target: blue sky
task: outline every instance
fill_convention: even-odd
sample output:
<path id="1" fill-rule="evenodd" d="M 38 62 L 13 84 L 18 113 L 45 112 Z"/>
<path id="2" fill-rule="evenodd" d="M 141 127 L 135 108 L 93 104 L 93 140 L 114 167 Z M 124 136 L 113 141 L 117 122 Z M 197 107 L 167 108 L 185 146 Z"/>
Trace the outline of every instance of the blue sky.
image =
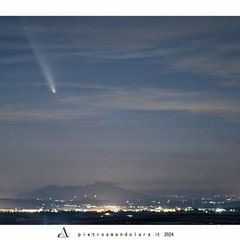
<path id="1" fill-rule="evenodd" d="M 235 17 L 0 17 L 0 147 L 0 188 L 2 193 L 34 189 L 48 184 L 71 185 L 80 185 L 97 181 L 104 181 L 116 183 L 128 189 L 200 189 L 239 192 L 240 121 L 240 32 L 240 17 Z M 56 90 L 56 94 L 52 92 L 52 84 Z"/>

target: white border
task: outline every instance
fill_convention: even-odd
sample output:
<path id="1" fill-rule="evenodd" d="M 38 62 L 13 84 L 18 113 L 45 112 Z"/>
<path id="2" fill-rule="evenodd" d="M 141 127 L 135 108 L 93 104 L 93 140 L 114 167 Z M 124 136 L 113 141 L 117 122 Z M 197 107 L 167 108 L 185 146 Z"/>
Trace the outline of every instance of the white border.
<path id="1" fill-rule="evenodd" d="M 0 0 L 0 15 L 3 16 L 76 16 L 148 16 L 240 16 L 240 0 Z"/>
<path id="2" fill-rule="evenodd" d="M 186 240 L 203 240 L 207 239 L 212 240 L 223 240 L 221 239 L 239 240 L 239 235 L 240 225 L 211 225 L 213 226 L 205 225 L 145 225 L 144 227 L 140 225 L 64 225 L 54 225 L 50 226 L 42 225 L 32 225 L 34 226 L 26 225 L 22 226 L 18 225 L 15 226 L 11 225 L 6 225 L 4 226 L 0 226 L 0 235 L 1 239 L 18 240 L 22 239 L 27 240 L 55 240 L 59 239 L 74 240 L 136 240 L 159 240 L 163 239 Z M 106 236 L 107 232 L 108 234 L 115 233 L 124 233 L 123 237 L 114 237 Z M 151 233 L 151 237 L 138 237 L 139 233 Z M 164 232 L 173 233 L 173 235 L 166 237 Z M 58 236 L 62 233 L 64 234 L 60 237 Z M 63 237 L 66 232 L 67 237 Z M 63 232 L 63 228 L 65 229 L 65 233 Z M 87 236 L 89 232 L 91 236 Z M 157 237 L 156 233 L 160 233 Z M 92 236 L 94 232 L 95 236 Z"/>

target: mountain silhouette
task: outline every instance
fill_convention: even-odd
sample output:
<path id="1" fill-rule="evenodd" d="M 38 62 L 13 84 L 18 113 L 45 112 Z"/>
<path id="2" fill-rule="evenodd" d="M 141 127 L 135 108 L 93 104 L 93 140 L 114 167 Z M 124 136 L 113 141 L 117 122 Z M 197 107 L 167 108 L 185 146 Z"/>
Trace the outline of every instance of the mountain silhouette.
<path id="1" fill-rule="evenodd" d="M 124 189 L 111 183 L 97 182 L 91 185 L 79 186 L 66 186 L 50 185 L 35 191 L 28 192 L 17 196 L 17 198 L 26 199 L 42 199 L 63 200 L 97 200 L 106 202 L 117 203 L 129 201 L 150 201 L 151 197 L 147 195 Z"/>

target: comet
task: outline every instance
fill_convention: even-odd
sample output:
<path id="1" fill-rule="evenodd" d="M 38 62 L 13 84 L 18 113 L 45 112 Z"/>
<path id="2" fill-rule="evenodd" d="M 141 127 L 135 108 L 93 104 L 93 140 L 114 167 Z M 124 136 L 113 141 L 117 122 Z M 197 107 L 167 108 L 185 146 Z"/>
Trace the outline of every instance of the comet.
<path id="1" fill-rule="evenodd" d="M 55 94 L 56 92 L 56 87 L 54 79 L 50 68 L 43 56 L 39 48 L 34 42 L 30 35 L 28 33 L 28 38 L 30 42 L 32 49 L 37 60 L 38 64 L 45 79 L 52 93 Z"/>

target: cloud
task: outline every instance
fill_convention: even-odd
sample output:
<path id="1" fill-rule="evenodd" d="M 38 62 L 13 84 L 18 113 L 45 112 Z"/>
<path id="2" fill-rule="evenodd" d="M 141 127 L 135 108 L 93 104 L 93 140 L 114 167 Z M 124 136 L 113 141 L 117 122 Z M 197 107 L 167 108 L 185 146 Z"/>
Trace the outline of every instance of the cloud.
<path id="1" fill-rule="evenodd" d="M 238 99 L 229 99 L 225 98 L 205 92 L 197 91 L 186 91 L 168 90 L 152 88 L 130 88 L 126 89 L 122 88 L 108 88 L 104 89 L 104 86 L 98 85 L 94 88 L 94 85 L 89 86 L 80 84 L 80 87 L 88 88 L 89 87 L 91 91 L 85 91 L 80 94 L 67 94 L 59 96 L 56 96 L 55 102 L 49 104 L 47 109 L 34 108 L 34 103 L 32 107 L 21 105 L 19 103 L 7 105 L 1 107 L 0 116 L 0 120 L 47 120 L 78 119 L 86 119 L 95 118 L 98 116 L 104 116 L 104 114 L 118 111 L 119 112 L 144 111 L 142 112 L 155 111 L 166 111 L 183 112 L 186 114 L 196 114 L 210 116 L 215 116 L 228 120 L 238 119 L 240 114 L 240 104 Z"/>
<path id="2" fill-rule="evenodd" d="M 140 111 L 181 111 L 194 114 L 203 114 L 222 117 L 226 117 L 229 115 L 237 115 L 240 113 L 239 100 L 229 99 L 224 99 L 219 96 L 213 96 L 205 92 L 195 91 L 180 91 L 145 88 L 141 88 L 137 89 L 121 89 L 94 93 L 94 96 L 73 96 L 60 99 L 60 101 L 66 103 L 64 104 L 77 105 L 85 101 L 89 107 L 115 111 L 119 110 Z"/>
<path id="3" fill-rule="evenodd" d="M 0 114 L 0 121 L 43 121 L 56 120 L 77 119 L 82 118 L 80 119 L 85 119 L 90 117 L 93 113 L 90 111 L 85 110 L 84 112 L 68 109 L 25 109 L 24 107 L 20 108 L 15 107 L 17 106 L 9 106 L 7 107 L 1 107 Z"/>
<path id="4" fill-rule="evenodd" d="M 32 62 L 34 58 L 27 39 L 25 32 L 29 32 L 37 43 L 54 69 L 53 61 L 63 60 L 62 64 L 68 69 L 68 59 L 79 61 L 100 61 L 149 60 L 153 62 L 156 67 L 155 71 L 159 71 L 159 75 L 163 72 L 167 72 L 174 77 L 180 72 L 204 76 L 211 82 L 217 83 L 224 87 L 240 87 L 239 74 L 240 48 L 236 31 L 239 27 L 236 18 L 157 18 L 148 17 L 136 18 L 25 18 L 20 25 L 15 23 L 20 19 L 1 18 L 0 24 L 2 28 L 1 37 L 9 39 L 0 42 L 2 52 L 5 46 L 8 51 L 12 49 L 11 54 L 4 55 L 0 60 L 0 64 L 15 64 Z M 119 88 L 87 84 L 65 83 L 59 87 L 72 87 L 80 89 L 91 89 L 92 93 L 87 93 L 58 96 L 57 109 L 35 109 L 17 108 L 13 105 L 8 109 L 1 107 L 0 115 L 2 119 L 58 119 L 80 118 L 87 116 L 98 115 L 102 112 L 121 111 L 180 111 L 189 114 L 205 114 L 209 116 L 217 116 L 223 118 L 238 118 L 240 104 L 238 99 L 206 91 L 182 91 L 148 88 Z"/>
<path id="5" fill-rule="evenodd" d="M 187 71 L 207 76 L 215 76 L 219 78 L 219 80 L 226 79 L 226 78 L 230 80 L 239 79 L 238 76 L 240 72 L 239 68 L 240 54 L 240 47 L 236 45 L 232 44 L 223 44 L 217 43 L 213 45 L 208 44 L 208 48 L 204 47 L 205 40 L 201 46 L 195 47 L 194 51 L 190 51 L 185 55 L 181 57 L 176 55 L 176 59 L 172 62 L 172 69 L 183 71 Z M 232 48 L 228 47 L 232 46 Z"/>
<path id="6" fill-rule="evenodd" d="M 175 54 L 174 58 L 179 59 L 180 56 L 188 57 L 188 50 L 193 51 L 193 55 L 201 54 L 201 51 L 211 44 L 217 48 L 222 46 L 222 42 L 221 37 L 226 38 L 229 33 L 233 33 L 237 27 L 238 27 L 233 18 L 176 18 L 157 17 L 119 18 L 85 18 L 81 17 L 73 18 L 51 18 L 22 18 L 22 24 L 13 23 L 4 28 L 3 34 L 11 35 L 12 39 L 4 44 L 16 48 L 15 38 L 17 37 L 22 40 L 20 46 L 26 47 L 24 32 L 30 33 L 41 48 L 57 58 L 60 56 L 63 58 L 70 57 L 79 57 L 115 60 L 132 59 L 159 58 L 167 56 L 171 59 L 174 52 Z M 235 51 L 240 46 L 233 44 L 224 50 L 228 51 Z"/>
<path id="7" fill-rule="evenodd" d="M 163 71 L 173 74 L 181 72 L 188 73 L 193 73 L 197 75 L 215 77 L 214 81 L 224 87 L 239 87 L 239 74 L 240 48 L 236 31 L 240 27 L 236 18 L 190 18 L 184 17 L 178 18 L 172 17 L 168 18 L 164 17 L 114 18 L 86 18 L 82 17 L 70 18 L 45 18 L 23 18 L 19 19 L 17 24 L 13 20 L 1 19 L 0 23 L 3 30 L 0 35 L 8 37 L 8 41 L 1 41 L 1 49 L 15 50 L 9 55 L 5 55 L 0 59 L 0 63 L 5 64 L 15 64 L 31 62 L 34 60 L 32 54 L 25 32 L 29 33 L 50 62 L 62 60 L 68 62 L 68 60 L 83 61 L 102 61 L 149 60 L 162 66 L 160 75 Z"/>
<path id="8" fill-rule="evenodd" d="M 23 55 L 18 55 L 17 57 L 17 55 L 10 57 L 11 56 L 5 57 L 0 58 L 0 64 L 19 64 L 27 62 L 31 62 L 36 61 L 32 56 L 28 55 L 27 55 L 21 54 Z"/>

